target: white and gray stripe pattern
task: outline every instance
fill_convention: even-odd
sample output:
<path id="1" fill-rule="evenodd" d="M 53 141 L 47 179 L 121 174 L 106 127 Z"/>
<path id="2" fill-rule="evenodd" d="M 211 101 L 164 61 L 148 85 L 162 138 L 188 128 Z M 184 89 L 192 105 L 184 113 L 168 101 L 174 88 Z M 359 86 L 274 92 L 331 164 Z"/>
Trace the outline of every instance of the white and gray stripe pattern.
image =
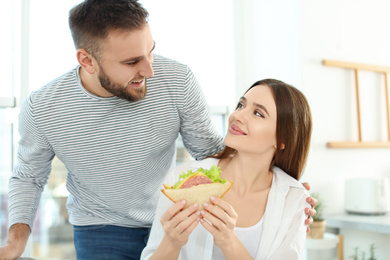
<path id="1" fill-rule="evenodd" d="M 31 94 L 23 104 L 19 118 L 20 139 L 17 164 L 10 180 L 9 200 L 10 224 L 19 223 L 33 224 L 41 192 L 46 183 L 51 170 L 51 162 L 55 154 L 68 168 L 67 187 L 71 194 L 67 203 L 71 223 L 76 225 L 109 224 L 134 227 L 151 225 L 162 182 L 165 176 L 175 165 L 176 140 L 180 132 L 186 147 L 192 156 L 199 159 L 218 151 L 223 147 L 222 139 L 215 130 L 210 119 L 210 112 L 200 88 L 194 76 L 188 67 L 177 62 L 155 55 L 153 67 L 156 75 L 147 80 L 148 92 L 146 98 L 138 102 L 131 103 L 116 97 L 102 98 L 88 93 L 81 85 L 78 73 L 79 68 L 74 69 Z"/>

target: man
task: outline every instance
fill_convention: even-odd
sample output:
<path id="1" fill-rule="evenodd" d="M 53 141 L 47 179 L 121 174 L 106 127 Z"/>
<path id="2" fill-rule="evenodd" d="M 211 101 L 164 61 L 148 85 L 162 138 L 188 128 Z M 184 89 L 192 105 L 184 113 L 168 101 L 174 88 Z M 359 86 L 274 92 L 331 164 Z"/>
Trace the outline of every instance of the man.
<path id="1" fill-rule="evenodd" d="M 49 83 L 29 96 L 22 106 L 19 121 L 20 138 L 17 163 L 9 182 L 9 203 L 10 227 L 8 243 L 0 250 L 0 259 L 14 259 L 22 254 L 32 227 L 41 194 L 49 176 L 53 157 L 57 156 L 68 168 L 67 187 L 70 193 L 67 204 L 69 220 L 74 226 L 75 247 L 78 259 L 138 259 L 147 240 L 161 186 L 165 176 L 175 165 L 176 140 L 180 132 L 187 149 L 194 158 L 201 159 L 222 149 L 223 141 L 212 126 L 209 109 L 199 86 L 192 72 L 187 66 L 151 53 L 155 46 L 147 20 L 148 12 L 135 0 L 87 0 L 70 10 L 69 23 L 77 52 L 79 66 Z"/>

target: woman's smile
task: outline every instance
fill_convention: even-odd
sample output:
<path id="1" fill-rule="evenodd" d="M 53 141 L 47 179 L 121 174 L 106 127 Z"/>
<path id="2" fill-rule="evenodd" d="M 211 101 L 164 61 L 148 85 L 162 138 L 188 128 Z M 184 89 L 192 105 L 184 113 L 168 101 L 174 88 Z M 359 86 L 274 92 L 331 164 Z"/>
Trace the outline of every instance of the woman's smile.
<path id="1" fill-rule="evenodd" d="M 230 133 L 234 135 L 246 135 L 246 133 L 237 126 L 233 124 L 232 124 L 230 128 L 229 129 L 229 133 Z"/>

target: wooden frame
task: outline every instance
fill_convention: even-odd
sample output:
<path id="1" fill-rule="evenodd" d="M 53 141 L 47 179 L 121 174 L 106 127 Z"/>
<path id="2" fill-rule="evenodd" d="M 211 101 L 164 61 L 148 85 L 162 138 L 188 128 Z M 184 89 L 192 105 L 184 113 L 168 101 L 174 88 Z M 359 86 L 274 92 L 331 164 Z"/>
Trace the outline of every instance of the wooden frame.
<path id="1" fill-rule="evenodd" d="M 354 70 L 355 80 L 355 85 L 357 108 L 358 130 L 358 141 L 332 142 L 327 142 L 327 147 L 334 148 L 390 148 L 390 115 L 389 94 L 387 73 L 390 73 L 390 67 L 364 64 L 331 60 L 323 60 L 322 64 L 326 66 L 331 66 L 343 68 L 350 69 Z M 359 90 L 359 85 L 358 74 L 359 70 L 374 71 L 372 72 L 382 73 L 384 76 L 385 85 L 385 89 L 387 125 L 387 141 L 381 141 L 367 142 L 362 140 L 361 121 L 360 107 Z"/>

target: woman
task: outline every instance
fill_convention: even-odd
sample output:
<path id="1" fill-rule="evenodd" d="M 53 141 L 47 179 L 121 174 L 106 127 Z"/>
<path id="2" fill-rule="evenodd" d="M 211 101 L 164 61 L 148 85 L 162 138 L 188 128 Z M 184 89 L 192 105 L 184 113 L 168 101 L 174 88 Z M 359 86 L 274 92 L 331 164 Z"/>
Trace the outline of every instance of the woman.
<path id="1" fill-rule="evenodd" d="M 204 209 L 199 211 L 199 205 L 195 204 L 184 209 L 185 201 L 179 202 L 173 205 L 167 198 L 161 196 L 147 247 L 143 251 L 141 259 L 276 259 L 285 260 L 300 259 L 303 252 L 306 236 L 305 216 L 304 209 L 308 205 L 305 199 L 309 194 L 298 181 L 302 173 L 308 153 L 312 128 L 311 112 L 307 100 L 299 90 L 283 82 L 272 79 L 266 79 L 254 83 L 240 100 L 236 109 L 229 118 L 229 129 L 225 139 L 225 149 L 219 154 L 198 162 L 190 162 L 179 166 L 171 180 L 177 178 L 178 174 L 201 167 L 207 169 L 216 164 L 221 168 L 221 177 L 231 180 L 234 184 L 230 191 L 221 199 L 212 196 L 209 203 L 203 205 Z"/>

